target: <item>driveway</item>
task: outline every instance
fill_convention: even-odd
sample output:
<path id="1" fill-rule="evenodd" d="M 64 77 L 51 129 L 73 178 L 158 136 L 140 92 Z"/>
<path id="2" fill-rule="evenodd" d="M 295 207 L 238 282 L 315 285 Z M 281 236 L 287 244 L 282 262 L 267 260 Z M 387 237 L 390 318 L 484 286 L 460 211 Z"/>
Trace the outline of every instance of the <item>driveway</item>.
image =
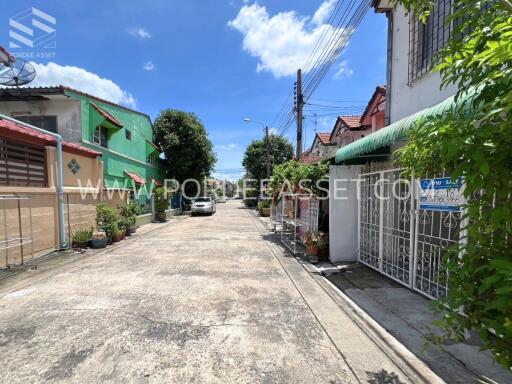
<path id="1" fill-rule="evenodd" d="M 284 264 L 276 255 L 275 247 L 249 211 L 242 208 L 239 200 L 219 205 L 213 217 L 196 217 L 176 220 L 138 239 L 98 256 L 80 261 L 14 291 L 4 288 L 0 292 L 0 383 L 61 382 L 77 383 L 118 382 L 122 383 L 171 382 L 241 383 L 248 382 L 326 383 L 387 382 L 411 382 L 362 332 L 334 309 L 322 314 L 334 302 L 320 289 L 317 293 L 314 281 L 293 258 L 287 258 Z M 334 326 L 340 327 L 339 338 L 327 331 Z"/>

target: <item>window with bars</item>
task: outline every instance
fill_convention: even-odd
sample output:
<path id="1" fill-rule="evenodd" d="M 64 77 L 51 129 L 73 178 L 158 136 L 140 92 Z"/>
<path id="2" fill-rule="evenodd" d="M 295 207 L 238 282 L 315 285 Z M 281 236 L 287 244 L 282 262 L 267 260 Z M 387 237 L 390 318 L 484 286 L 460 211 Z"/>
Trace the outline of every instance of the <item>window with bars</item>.
<path id="1" fill-rule="evenodd" d="M 19 120 L 32 125 L 46 130 L 51 132 L 58 133 L 57 122 L 57 116 L 35 116 L 25 115 L 23 116 L 16 116 L 15 118 Z"/>
<path id="2" fill-rule="evenodd" d="M 44 147 L 36 146 L 17 142 L 6 138 L 0 137 L 0 185 L 13 186 L 47 187 L 46 172 L 46 159 Z"/>
<path id="3" fill-rule="evenodd" d="M 409 38 L 409 70 L 408 79 L 410 84 L 415 80 L 431 70 L 435 63 L 436 53 L 445 46 L 453 30 L 453 23 L 449 21 L 449 17 L 452 11 L 454 0 L 436 0 L 433 10 L 424 23 L 417 17 L 411 14 L 409 24 L 410 25 Z"/>

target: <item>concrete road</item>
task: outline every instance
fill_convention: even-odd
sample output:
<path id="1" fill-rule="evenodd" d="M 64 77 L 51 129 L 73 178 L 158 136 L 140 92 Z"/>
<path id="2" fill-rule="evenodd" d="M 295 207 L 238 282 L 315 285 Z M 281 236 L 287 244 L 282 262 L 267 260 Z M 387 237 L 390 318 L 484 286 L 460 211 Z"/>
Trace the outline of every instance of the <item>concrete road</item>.
<path id="1" fill-rule="evenodd" d="M 398 383 L 413 382 L 366 335 L 335 307 L 335 303 L 302 268 L 294 258 L 285 257 L 250 212 L 242 208 L 239 200 L 219 205 L 214 217 L 196 217 L 176 220 L 136 240 L 98 256 L 77 262 L 65 268 L 57 269 L 44 279 L 36 279 L 15 291 L 4 286 L 0 292 L 0 383 L 94 383 L 105 382 L 128 383 L 189 383 L 193 382 L 216 383 L 358 383 Z"/>

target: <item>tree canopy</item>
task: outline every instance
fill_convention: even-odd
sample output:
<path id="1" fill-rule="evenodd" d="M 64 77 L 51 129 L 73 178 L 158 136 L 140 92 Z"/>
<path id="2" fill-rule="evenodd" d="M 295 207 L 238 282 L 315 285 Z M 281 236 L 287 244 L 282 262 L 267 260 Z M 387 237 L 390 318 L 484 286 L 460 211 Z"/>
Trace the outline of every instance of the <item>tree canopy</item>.
<path id="1" fill-rule="evenodd" d="M 157 141 L 164 153 L 168 176 L 182 182 L 188 178 L 201 180 L 211 173 L 216 162 L 216 155 L 213 150 L 213 145 L 204 126 L 195 114 L 171 109 L 166 109 L 161 111 L 154 124 L 154 129 Z"/>
<path id="2" fill-rule="evenodd" d="M 407 171 L 416 175 L 431 175 L 444 170 L 450 172 L 452 178 L 462 177 L 464 181 L 464 193 L 467 201 L 462 220 L 461 243 L 453 247 L 444 261 L 449 288 L 447 297 L 440 300 L 439 310 L 444 314 L 439 323 L 445 332 L 439 340 L 450 339 L 461 341 L 472 331 L 477 331 L 483 340 L 483 349 L 490 349 L 498 363 L 510 370 L 512 363 L 512 150 L 512 42 L 512 3 L 508 0 L 456 0 L 453 7 L 455 11 L 449 21 L 455 28 L 446 46 L 437 57 L 437 69 L 442 74 L 443 85 L 456 84 L 459 90 L 455 99 L 473 95 L 468 102 L 448 111 L 442 116 L 420 121 L 411 132 L 408 144 L 398 151 L 398 160 Z M 411 8 L 425 20 L 436 1 L 432 0 L 393 0 L 393 2 Z"/>
<path id="3" fill-rule="evenodd" d="M 259 180 L 265 179 L 267 174 L 266 159 L 266 145 L 265 140 L 255 140 L 250 143 L 245 152 L 243 160 L 243 165 L 252 178 Z M 273 168 L 277 165 L 281 164 L 292 159 L 294 154 L 294 149 L 292 144 L 285 138 L 281 136 L 270 134 L 269 136 L 270 148 L 270 156 L 271 174 Z"/>

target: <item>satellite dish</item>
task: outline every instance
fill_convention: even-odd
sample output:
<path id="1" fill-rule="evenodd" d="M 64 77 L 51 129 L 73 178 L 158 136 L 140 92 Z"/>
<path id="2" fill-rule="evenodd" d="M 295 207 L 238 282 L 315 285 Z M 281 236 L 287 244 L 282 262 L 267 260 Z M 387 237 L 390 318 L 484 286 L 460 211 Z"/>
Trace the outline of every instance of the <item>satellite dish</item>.
<path id="1" fill-rule="evenodd" d="M 0 69 L 0 85 L 9 86 L 19 86 L 27 84 L 34 80 L 36 73 L 34 66 L 27 61 L 23 59 L 19 58 L 15 58 L 5 62 L 1 60 Z"/>

